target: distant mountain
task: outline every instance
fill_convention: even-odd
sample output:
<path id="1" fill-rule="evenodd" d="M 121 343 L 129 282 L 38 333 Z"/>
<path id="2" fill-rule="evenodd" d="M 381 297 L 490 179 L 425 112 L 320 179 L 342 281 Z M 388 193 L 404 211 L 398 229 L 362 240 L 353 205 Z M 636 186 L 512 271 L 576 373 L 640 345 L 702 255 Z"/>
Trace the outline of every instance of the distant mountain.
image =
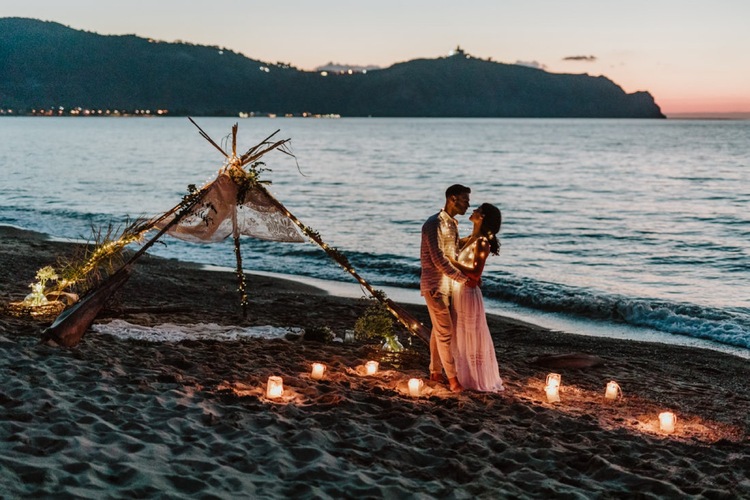
<path id="1" fill-rule="evenodd" d="M 172 114 L 215 115 L 236 115 L 240 112 L 338 114 L 345 116 L 434 117 L 600 117 L 665 118 L 649 92 L 626 93 L 606 77 L 549 73 L 539 69 L 480 60 L 461 52 L 446 58 L 412 60 L 375 71 L 348 74 L 301 71 L 289 65 L 261 62 L 224 48 L 155 41 L 131 35 L 107 36 L 72 29 L 57 23 L 18 18 L 1 18 L 0 23 L 0 108 L 24 111 L 35 108 L 166 109 Z"/>

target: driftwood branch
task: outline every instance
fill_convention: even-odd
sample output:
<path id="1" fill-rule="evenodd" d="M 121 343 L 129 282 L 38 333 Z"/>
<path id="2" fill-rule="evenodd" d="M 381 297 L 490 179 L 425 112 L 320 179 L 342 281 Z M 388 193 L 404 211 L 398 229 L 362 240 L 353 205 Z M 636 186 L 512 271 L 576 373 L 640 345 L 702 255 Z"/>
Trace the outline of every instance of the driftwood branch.
<path id="1" fill-rule="evenodd" d="M 220 151 L 224 157 L 228 157 L 227 153 L 215 142 L 211 138 L 191 117 L 187 118 L 199 129 L 200 135 L 216 148 L 216 149 Z"/>
<path id="2" fill-rule="evenodd" d="M 269 193 L 262 184 L 255 187 L 260 190 L 267 197 L 270 202 L 280 210 L 306 235 L 319 246 L 335 261 L 355 278 L 371 295 L 382 303 L 391 313 L 407 330 L 416 335 L 429 345 L 430 333 L 428 329 L 402 307 L 395 303 L 390 299 L 385 297 L 383 293 L 376 290 L 361 276 L 356 271 L 342 254 L 324 242 L 320 235 L 310 230 L 279 201 Z"/>

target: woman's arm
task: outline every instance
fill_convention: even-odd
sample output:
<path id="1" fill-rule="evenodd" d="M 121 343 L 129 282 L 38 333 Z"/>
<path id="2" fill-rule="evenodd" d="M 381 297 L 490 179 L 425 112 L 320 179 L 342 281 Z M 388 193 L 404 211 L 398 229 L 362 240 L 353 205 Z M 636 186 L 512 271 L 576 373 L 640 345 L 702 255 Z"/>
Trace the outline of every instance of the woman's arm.
<path id="1" fill-rule="evenodd" d="M 476 280 L 479 280 L 482 274 L 485 263 L 489 253 L 489 243 L 486 239 L 482 238 L 477 241 L 475 252 L 474 259 L 471 265 L 465 265 L 458 262 L 453 259 L 449 259 L 453 265 L 468 276 Z"/>

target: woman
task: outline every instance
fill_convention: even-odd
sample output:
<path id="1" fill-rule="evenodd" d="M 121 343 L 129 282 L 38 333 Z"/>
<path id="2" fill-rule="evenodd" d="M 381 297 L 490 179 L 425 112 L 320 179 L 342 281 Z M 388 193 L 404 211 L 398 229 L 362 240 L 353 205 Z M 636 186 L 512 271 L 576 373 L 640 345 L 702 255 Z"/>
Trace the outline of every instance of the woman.
<path id="1" fill-rule="evenodd" d="M 500 392 L 504 390 L 498 367 L 494 346 L 487 323 L 481 290 L 475 286 L 455 284 L 453 290 L 453 305 L 456 317 L 456 332 L 452 347 L 459 382 L 464 388 L 490 392 Z M 502 219 L 500 209 L 490 204 L 486 203 L 475 209 L 469 220 L 473 223 L 473 230 L 471 235 L 461 240 L 462 247 L 457 260 L 452 261 L 454 265 L 468 276 L 478 281 L 482 274 L 487 257 L 491 254 L 497 255 L 499 251 L 499 243 L 496 236 L 500 229 Z"/>

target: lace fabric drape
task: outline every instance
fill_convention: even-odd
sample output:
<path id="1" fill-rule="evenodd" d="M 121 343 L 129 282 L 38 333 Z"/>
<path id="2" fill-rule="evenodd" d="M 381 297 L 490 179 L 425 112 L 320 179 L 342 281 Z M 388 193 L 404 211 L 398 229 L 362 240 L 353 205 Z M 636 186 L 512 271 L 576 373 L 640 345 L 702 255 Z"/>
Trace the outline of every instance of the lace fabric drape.
<path id="1" fill-rule="evenodd" d="M 167 231 L 169 235 L 190 242 L 219 242 L 231 235 L 244 235 L 268 241 L 301 242 L 305 240 L 293 222 L 259 189 L 251 188 L 246 192 L 241 203 L 237 202 L 239 187 L 227 172 L 222 172 L 208 187 L 203 199 L 185 216 L 175 225 Z M 170 222 L 170 217 L 156 226 L 161 229 Z"/>

